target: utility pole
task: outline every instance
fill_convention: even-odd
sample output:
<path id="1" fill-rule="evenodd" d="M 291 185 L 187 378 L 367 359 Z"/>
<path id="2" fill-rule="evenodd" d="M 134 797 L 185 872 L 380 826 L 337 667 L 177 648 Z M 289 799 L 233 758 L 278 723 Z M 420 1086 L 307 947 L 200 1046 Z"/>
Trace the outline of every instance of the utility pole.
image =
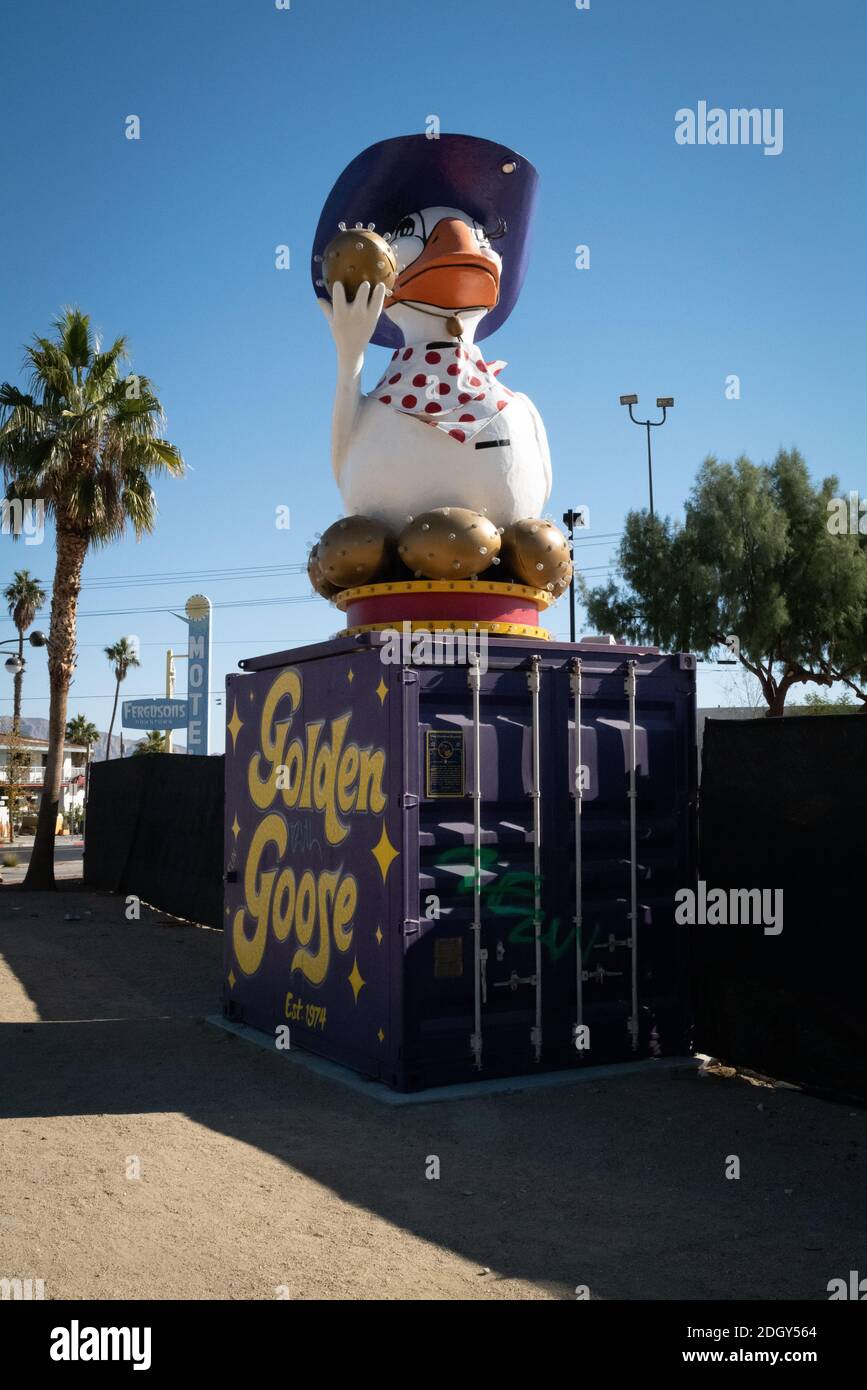
<path id="1" fill-rule="evenodd" d="M 168 701 L 174 696 L 175 682 L 174 652 L 170 647 L 166 654 L 166 695 Z M 173 752 L 172 741 L 172 730 L 167 728 L 164 732 L 164 741 L 165 751 L 169 753 Z"/>
<path id="2" fill-rule="evenodd" d="M 576 639 L 575 609 L 576 605 L 575 582 L 575 561 L 574 532 L 576 528 L 584 528 L 586 524 L 586 508 L 580 508 L 576 510 L 570 508 L 563 516 L 563 522 L 567 526 L 572 558 L 572 575 L 570 581 L 570 640 L 573 644 Z"/>

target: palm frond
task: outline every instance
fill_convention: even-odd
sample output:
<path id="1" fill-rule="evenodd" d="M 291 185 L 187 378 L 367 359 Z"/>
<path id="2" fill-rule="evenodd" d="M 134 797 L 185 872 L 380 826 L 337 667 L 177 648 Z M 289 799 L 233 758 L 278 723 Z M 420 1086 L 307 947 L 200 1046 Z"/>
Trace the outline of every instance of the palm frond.
<path id="1" fill-rule="evenodd" d="M 96 545 L 104 545 L 120 537 L 128 521 L 139 536 L 154 526 L 156 504 L 150 478 L 166 473 L 179 477 L 185 467 L 179 449 L 162 437 L 164 413 L 152 382 L 144 375 L 119 376 L 118 364 L 126 355 L 126 339 L 120 336 L 103 352 L 85 314 L 75 308 L 65 310 L 55 322 L 57 337 L 36 336 L 26 350 L 25 368 L 30 374 L 29 395 L 10 384 L 0 387 L 0 468 L 10 496 L 42 499 L 60 527 L 67 527 Z"/>
<path id="2" fill-rule="evenodd" d="M 71 306 L 64 310 L 55 322 L 54 326 L 66 357 L 73 368 L 83 371 L 90 365 L 93 352 L 93 343 L 89 316 L 82 313 L 77 307 Z"/>

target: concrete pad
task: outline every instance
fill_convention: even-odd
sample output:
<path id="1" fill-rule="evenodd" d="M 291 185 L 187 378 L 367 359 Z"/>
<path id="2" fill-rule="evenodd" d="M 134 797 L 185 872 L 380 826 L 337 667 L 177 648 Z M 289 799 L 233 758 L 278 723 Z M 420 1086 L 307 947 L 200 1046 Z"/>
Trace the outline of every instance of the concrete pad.
<path id="1" fill-rule="evenodd" d="M 206 1022 L 235 1035 L 279 1057 L 386 1105 L 403 1106 L 472 1099 L 498 1094 L 550 1089 L 589 1080 L 598 1081 L 620 1076 L 631 1076 L 651 1069 L 656 1075 L 668 1071 L 698 1068 L 701 1064 L 698 1058 L 686 1057 L 640 1059 L 635 1061 L 510 1077 L 503 1077 L 431 1088 L 414 1092 L 395 1092 L 382 1083 L 354 1072 L 350 1069 L 299 1048 L 277 1049 L 268 1035 L 247 1025 L 235 1023 L 216 1013 L 207 1017 Z"/>

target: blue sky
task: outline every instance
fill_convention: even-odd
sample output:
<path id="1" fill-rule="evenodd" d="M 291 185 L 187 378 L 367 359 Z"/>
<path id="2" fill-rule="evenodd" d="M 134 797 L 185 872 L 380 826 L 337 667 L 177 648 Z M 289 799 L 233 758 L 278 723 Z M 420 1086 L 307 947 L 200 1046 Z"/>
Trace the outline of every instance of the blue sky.
<path id="1" fill-rule="evenodd" d="M 201 589 L 215 602 L 213 692 L 241 657 L 330 635 L 340 617 L 310 593 L 304 573 L 274 569 L 263 578 L 199 578 L 204 570 L 301 565 L 310 540 L 341 512 L 328 461 L 334 349 L 308 279 L 309 246 L 326 194 L 344 165 L 372 141 L 422 130 L 433 113 L 443 128 L 510 143 L 537 165 L 542 179 L 530 270 L 515 313 L 485 347 L 509 363 L 504 380 L 533 399 L 547 424 L 554 466 L 553 516 L 578 503 L 591 508 L 582 565 L 609 566 L 626 510 L 646 503 L 645 439 L 618 404 L 619 393 L 638 391 L 643 406 L 671 393 L 678 404 L 653 441 L 656 509 L 677 516 L 704 456 L 771 458 L 780 446 L 798 445 L 817 477 L 835 471 L 844 487 L 866 491 L 864 430 L 865 56 L 867 9 L 862 3 L 756 0 L 595 0 L 582 12 L 569 0 L 472 6 L 452 0 L 379 6 L 357 0 L 293 0 L 287 12 L 268 0 L 151 0 L 137 7 L 108 0 L 12 2 L 5 8 L 0 99 L 4 144 L 0 377 L 18 381 L 22 344 L 72 301 L 86 309 L 106 336 L 129 335 L 135 368 L 154 378 L 168 413 L 168 435 L 185 453 L 188 478 L 159 485 L 159 530 L 139 546 L 131 539 L 88 559 L 81 603 L 80 658 L 69 706 L 107 728 L 113 683 L 101 647 L 125 633 L 140 637 L 144 665 L 126 681 L 125 697 L 162 692 L 166 646 L 183 647 L 184 627 L 167 612 L 116 611 L 174 607 Z M 755 147 L 680 146 L 674 139 L 676 110 L 707 105 L 784 108 L 784 151 L 774 158 Z M 50 582 L 54 546 L 27 547 L 0 536 L 0 580 L 23 564 Z M 25 715 L 48 715 L 44 657 L 32 653 L 25 688 Z M 700 703 L 730 702 L 722 674 L 700 674 Z M 157 574 L 190 577 L 109 587 L 106 580 Z M 548 626 L 567 636 L 568 607 L 562 601 Z M 366 379 L 376 381 L 386 356 L 371 348 Z M 290 246 L 292 270 L 275 270 L 275 246 Z M 141 140 L 124 138 L 127 115 L 141 118 Z M 575 269 L 577 244 L 590 245 L 590 270 Z M 291 530 L 275 528 L 278 505 L 291 508 Z M 741 399 L 725 399 L 728 375 L 740 376 Z M 222 749 L 221 708 L 215 710 L 214 752 Z M 0 713 L 11 712 L 11 680 L 3 690 Z"/>

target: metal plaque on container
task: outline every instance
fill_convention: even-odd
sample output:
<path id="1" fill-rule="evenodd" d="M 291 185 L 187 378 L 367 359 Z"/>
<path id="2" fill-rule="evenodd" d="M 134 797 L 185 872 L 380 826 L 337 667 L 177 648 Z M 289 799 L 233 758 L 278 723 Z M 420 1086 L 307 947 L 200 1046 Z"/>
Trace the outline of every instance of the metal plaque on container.
<path id="1" fill-rule="evenodd" d="M 464 750 L 463 734 L 459 731 L 428 729 L 426 733 L 426 798 L 448 798 L 463 797 L 465 792 Z"/>
<path id="2" fill-rule="evenodd" d="M 461 937 L 438 938 L 434 944 L 434 978 L 460 978 L 463 974 L 463 942 Z"/>

